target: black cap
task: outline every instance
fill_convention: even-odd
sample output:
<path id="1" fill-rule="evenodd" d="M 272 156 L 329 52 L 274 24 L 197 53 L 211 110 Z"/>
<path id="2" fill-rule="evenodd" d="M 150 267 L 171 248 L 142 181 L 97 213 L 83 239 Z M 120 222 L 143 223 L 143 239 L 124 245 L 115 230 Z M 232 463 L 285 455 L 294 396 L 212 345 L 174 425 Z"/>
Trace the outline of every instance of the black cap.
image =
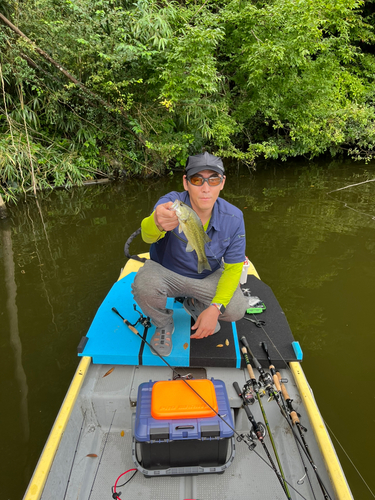
<path id="1" fill-rule="evenodd" d="M 203 170 L 212 170 L 216 172 L 221 175 L 224 175 L 224 168 L 222 160 L 220 157 L 217 157 L 207 152 L 192 156 L 189 156 L 186 165 L 186 175 L 189 177 Z"/>

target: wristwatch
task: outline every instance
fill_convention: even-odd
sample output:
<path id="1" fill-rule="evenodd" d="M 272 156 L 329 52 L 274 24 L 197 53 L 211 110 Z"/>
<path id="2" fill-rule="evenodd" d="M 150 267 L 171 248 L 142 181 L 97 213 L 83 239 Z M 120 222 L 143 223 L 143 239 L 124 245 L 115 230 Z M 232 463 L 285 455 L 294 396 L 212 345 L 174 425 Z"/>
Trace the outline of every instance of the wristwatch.
<path id="1" fill-rule="evenodd" d="M 213 305 L 214 306 L 219 310 L 220 314 L 223 314 L 224 313 L 226 308 L 225 307 L 223 304 L 217 303 L 212 303 L 209 305 Z"/>

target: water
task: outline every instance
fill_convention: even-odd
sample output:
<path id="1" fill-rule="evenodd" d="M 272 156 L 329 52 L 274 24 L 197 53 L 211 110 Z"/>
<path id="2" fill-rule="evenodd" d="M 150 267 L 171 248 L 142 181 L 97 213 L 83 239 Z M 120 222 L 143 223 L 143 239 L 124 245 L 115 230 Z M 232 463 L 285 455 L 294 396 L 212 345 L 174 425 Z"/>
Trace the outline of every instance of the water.
<path id="1" fill-rule="evenodd" d="M 374 492 L 373 460 L 375 445 L 374 422 L 375 406 L 373 384 L 375 267 L 375 181 L 327 194 L 333 190 L 375 178 L 375 165 L 329 163 L 308 165 L 286 163 L 250 174 L 246 169 L 234 169 L 228 177 L 222 196 L 244 211 L 247 234 L 247 254 L 254 263 L 262 279 L 272 288 L 284 310 L 296 339 L 300 341 L 304 354 L 303 367 L 326 422 L 345 450 L 345 454 L 333 437 L 337 451 L 355 498 L 363 500 L 373 498 L 346 456 L 350 457 Z M 128 180 L 123 183 L 94 186 L 50 193 L 9 208 L 10 220 L 0 222 L 0 371 L 1 375 L 0 416 L 2 466 L 0 470 L 0 500 L 20 500 L 23 495 L 77 365 L 76 346 L 87 331 L 96 311 L 124 264 L 123 246 L 128 236 L 139 227 L 141 219 L 150 213 L 156 199 L 166 191 L 183 189 L 179 174 L 155 181 Z M 139 237 L 131 246 L 132 253 L 149 250 Z"/>

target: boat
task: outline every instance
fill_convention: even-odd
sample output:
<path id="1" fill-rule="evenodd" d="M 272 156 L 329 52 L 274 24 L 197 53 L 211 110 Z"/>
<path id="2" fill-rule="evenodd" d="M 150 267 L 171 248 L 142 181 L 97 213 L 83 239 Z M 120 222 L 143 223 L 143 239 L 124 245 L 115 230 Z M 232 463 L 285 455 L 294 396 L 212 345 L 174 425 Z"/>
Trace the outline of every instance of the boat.
<path id="1" fill-rule="evenodd" d="M 326 499 L 349 500 L 353 497 L 311 389 L 302 369 L 303 352 L 293 336 L 284 313 L 270 287 L 261 280 L 253 264 L 249 262 L 243 290 L 256 304 L 243 319 L 235 323 L 221 323 L 221 330 L 213 336 L 198 340 L 189 339 L 192 321 L 179 300 L 168 299 L 167 306 L 174 309 L 173 353 L 167 358 L 156 357 L 148 343 L 154 329 L 133 301 L 130 287 L 136 273 L 149 254 L 142 254 L 130 258 L 98 310 L 88 332 L 78 346 L 79 364 L 24 496 L 24 500 L 102 500 L 106 498 L 156 500 L 226 500 L 237 498 L 262 500 L 293 499 Z"/>

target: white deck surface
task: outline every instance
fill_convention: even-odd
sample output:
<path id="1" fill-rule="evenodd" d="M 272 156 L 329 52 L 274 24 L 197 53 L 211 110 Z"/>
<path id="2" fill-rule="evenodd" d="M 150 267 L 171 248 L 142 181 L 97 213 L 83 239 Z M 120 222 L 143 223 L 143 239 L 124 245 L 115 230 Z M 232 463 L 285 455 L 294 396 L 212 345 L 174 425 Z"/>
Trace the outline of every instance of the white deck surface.
<path id="1" fill-rule="evenodd" d="M 132 415 L 134 414 L 139 384 L 151 380 L 168 380 L 174 376 L 169 368 L 118 366 L 107 376 L 102 377 L 113 366 L 105 365 L 91 365 L 55 459 L 42 496 L 42 500 L 103 500 L 112 498 L 111 488 L 120 474 L 135 467 L 132 458 Z M 257 500 L 283 500 L 286 496 L 274 472 L 265 462 L 266 458 L 261 445 L 258 441 L 255 452 L 250 451 L 243 442 L 235 442 L 235 460 L 224 473 L 173 477 L 168 476 L 147 478 L 139 471 L 127 486 L 117 488 L 121 493 L 121 499 L 164 500 L 183 500 L 187 499 L 214 500 L 252 499 Z M 306 474 L 293 436 L 275 401 L 269 401 L 264 397 L 263 402 L 280 457 L 292 499 L 315 499 L 307 477 L 302 484 L 296 482 Z M 250 426 L 239 398 L 235 393 L 232 385 L 235 380 L 242 386 L 247 378 L 244 370 L 216 368 L 208 368 L 206 376 L 223 380 L 226 384 L 228 395 L 235 419 L 235 428 L 240 433 L 248 433 Z M 335 497 L 328 478 L 307 417 L 298 395 L 290 371 L 284 370 L 281 375 L 288 379 L 287 389 L 301 415 L 301 423 L 309 429 L 306 435 L 314 461 L 332 499 Z M 312 469 L 304 457 L 317 500 L 323 497 Z M 263 422 L 259 404 L 255 403 L 250 407 L 257 421 Z M 268 435 L 265 440 L 272 457 L 273 451 Z M 119 484 L 125 482 L 133 473 L 128 473 L 120 479 Z"/>

